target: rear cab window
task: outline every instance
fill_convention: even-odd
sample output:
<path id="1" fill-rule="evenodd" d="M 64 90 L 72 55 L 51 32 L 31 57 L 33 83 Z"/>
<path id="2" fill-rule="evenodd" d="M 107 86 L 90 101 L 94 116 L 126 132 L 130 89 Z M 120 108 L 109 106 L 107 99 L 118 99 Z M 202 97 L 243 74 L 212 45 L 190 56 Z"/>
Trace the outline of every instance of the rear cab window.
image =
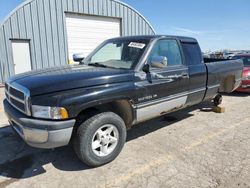
<path id="1" fill-rule="evenodd" d="M 183 51 L 187 65 L 191 66 L 196 65 L 200 65 L 202 62 L 203 61 L 201 51 L 199 46 L 198 43 L 185 43 L 187 42 L 183 43 L 182 44 Z"/>

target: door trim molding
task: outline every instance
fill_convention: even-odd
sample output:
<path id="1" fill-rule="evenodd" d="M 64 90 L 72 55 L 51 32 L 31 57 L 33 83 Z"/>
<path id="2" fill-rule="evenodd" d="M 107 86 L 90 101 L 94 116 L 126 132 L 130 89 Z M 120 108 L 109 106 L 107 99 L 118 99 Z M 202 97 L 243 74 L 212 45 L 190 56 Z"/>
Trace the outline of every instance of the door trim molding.
<path id="1" fill-rule="evenodd" d="M 137 116 L 136 122 L 138 123 L 151 119 L 155 117 L 162 116 L 160 115 L 165 114 L 175 109 L 176 109 L 180 108 L 186 104 L 187 99 L 187 95 L 185 96 L 184 96 L 176 98 L 170 100 L 170 99 L 164 102 L 163 102 L 149 106 L 137 109 L 136 110 L 136 118 Z"/>
<path id="2" fill-rule="evenodd" d="M 199 92 L 205 91 L 207 89 L 204 87 L 196 89 L 195 89 L 188 92 L 183 92 L 178 94 L 172 95 L 162 98 L 151 101 L 146 102 L 136 105 L 135 106 L 136 109 L 144 108 L 150 106 L 160 103 L 168 101 L 174 99 L 178 98 Z"/>

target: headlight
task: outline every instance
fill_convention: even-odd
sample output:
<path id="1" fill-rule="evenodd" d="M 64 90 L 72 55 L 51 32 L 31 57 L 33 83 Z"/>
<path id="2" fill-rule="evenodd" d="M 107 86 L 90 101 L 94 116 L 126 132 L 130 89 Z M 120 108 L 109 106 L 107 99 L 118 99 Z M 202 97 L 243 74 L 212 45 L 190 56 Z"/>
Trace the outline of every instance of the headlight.
<path id="1" fill-rule="evenodd" d="M 64 108 L 58 107 L 54 107 L 42 106 L 32 105 L 32 113 L 33 117 L 48 119 L 53 119 L 57 120 L 62 119 L 67 119 L 69 117 L 68 114 L 67 110 Z"/>

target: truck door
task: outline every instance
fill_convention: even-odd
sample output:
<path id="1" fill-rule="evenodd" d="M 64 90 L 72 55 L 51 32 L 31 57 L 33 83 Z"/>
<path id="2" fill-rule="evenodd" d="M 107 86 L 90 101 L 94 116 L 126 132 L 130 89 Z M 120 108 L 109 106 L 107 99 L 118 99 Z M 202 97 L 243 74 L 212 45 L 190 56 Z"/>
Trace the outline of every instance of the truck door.
<path id="1" fill-rule="evenodd" d="M 177 40 L 173 39 L 159 39 L 154 45 L 149 55 L 147 64 L 152 65 L 152 61 L 157 58 L 166 59 L 165 66 L 160 68 L 154 67 L 150 67 L 150 73 L 148 73 L 144 83 L 144 87 L 147 88 L 147 96 L 144 94 L 138 99 L 139 103 L 137 111 L 137 117 L 139 122 L 154 117 L 159 116 L 176 108 L 180 108 L 186 104 L 188 93 L 189 76 L 188 72 L 188 68 L 183 63 L 183 59 L 179 44 Z"/>
<path id="2" fill-rule="evenodd" d="M 188 66 L 190 79 L 189 80 L 189 93 L 187 101 L 187 105 L 192 105 L 200 103 L 203 99 L 205 95 L 206 90 L 207 76 L 207 72 L 206 67 L 203 61 L 202 54 L 198 43 L 196 42 L 182 42 L 181 44 L 182 46 L 186 62 Z"/>

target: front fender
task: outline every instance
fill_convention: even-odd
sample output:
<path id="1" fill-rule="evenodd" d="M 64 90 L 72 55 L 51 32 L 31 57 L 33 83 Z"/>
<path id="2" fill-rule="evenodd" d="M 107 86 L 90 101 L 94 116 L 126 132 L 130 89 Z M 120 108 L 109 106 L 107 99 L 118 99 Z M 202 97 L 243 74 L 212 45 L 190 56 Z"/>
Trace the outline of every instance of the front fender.
<path id="1" fill-rule="evenodd" d="M 80 104 L 76 106 L 73 107 L 75 108 L 69 108 L 69 112 L 71 117 L 73 118 L 74 116 L 74 118 L 78 116 L 81 112 L 89 108 L 90 108 L 106 104 L 116 101 L 124 100 L 131 101 L 133 101 L 129 98 L 124 97 L 126 96 L 115 96 L 117 97 L 107 98 L 101 99 L 88 102 L 81 105 L 82 104 Z"/>
<path id="2" fill-rule="evenodd" d="M 70 118 L 75 118 L 81 112 L 86 109 L 104 104 L 105 104 L 119 100 L 127 100 L 132 102 L 133 103 L 136 97 L 135 92 L 135 88 L 134 84 L 130 83 L 125 83 L 127 84 L 122 83 L 124 84 L 118 84 L 98 87 L 92 88 L 73 91 L 70 92 L 62 96 L 61 97 L 59 106 L 64 107 L 68 110 Z"/>

